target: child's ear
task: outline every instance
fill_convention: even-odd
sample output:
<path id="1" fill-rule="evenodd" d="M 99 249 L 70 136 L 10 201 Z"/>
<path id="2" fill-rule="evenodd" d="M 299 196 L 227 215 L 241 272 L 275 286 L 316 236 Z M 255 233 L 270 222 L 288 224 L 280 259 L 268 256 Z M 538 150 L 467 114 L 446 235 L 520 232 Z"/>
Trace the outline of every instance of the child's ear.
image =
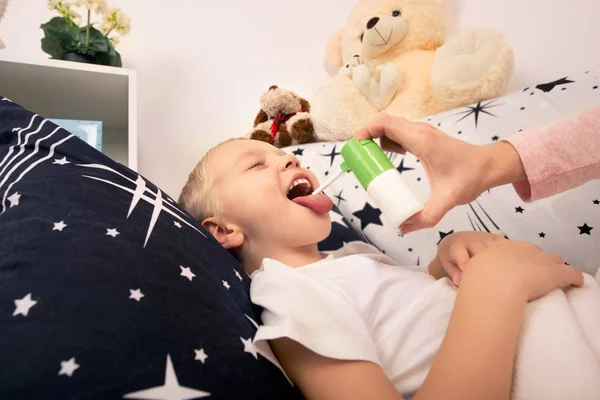
<path id="1" fill-rule="evenodd" d="M 232 249 L 240 247 L 244 241 L 244 235 L 240 228 L 234 224 L 229 224 L 222 220 L 222 218 L 216 217 L 209 217 L 202 222 L 202 224 L 217 240 L 225 249 Z"/>

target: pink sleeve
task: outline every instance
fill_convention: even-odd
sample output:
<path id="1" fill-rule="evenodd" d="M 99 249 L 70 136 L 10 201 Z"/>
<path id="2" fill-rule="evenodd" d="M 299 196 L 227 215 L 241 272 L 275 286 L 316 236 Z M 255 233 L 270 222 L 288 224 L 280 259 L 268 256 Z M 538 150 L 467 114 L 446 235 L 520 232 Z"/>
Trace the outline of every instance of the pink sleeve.
<path id="1" fill-rule="evenodd" d="M 527 202 L 547 197 L 574 188 L 591 180 L 600 178 L 600 107 L 596 107 L 573 117 L 567 118 L 550 125 L 533 129 L 506 139 L 510 143 L 515 147 L 523 163 L 528 181 L 514 183 L 514 188 L 522 199 Z"/>

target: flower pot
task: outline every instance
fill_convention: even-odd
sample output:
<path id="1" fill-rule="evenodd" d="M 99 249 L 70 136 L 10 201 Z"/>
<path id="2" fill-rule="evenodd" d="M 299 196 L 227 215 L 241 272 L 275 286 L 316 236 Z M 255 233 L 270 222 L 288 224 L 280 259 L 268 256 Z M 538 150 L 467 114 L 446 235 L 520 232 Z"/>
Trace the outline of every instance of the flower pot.
<path id="1" fill-rule="evenodd" d="M 64 54 L 62 59 L 68 61 L 78 62 L 83 63 L 93 63 L 92 59 L 90 57 L 74 52 L 69 52 Z"/>

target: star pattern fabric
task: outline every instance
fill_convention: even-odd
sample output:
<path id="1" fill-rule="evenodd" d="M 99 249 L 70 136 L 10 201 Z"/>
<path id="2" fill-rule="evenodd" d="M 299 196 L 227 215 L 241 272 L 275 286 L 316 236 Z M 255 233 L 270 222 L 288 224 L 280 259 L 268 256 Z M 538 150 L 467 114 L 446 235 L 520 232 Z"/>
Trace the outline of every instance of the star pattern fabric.
<path id="1" fill-rule="evenodd" d="M 156 399 L 241 398 L 253 400 L 302 399 L 298 389 L 292 386 L 279 369 L 257 353 L 252 343 L 261 312 L 249 300 L 250 279 L 231 255 L 167 195 L 145 178 L 111 159 L 41 116 L 33 114 L 12 102 L 0 101 L 0 274 L 2 281 L 0 308 L 0 397 L 10 399 Z"/>
<path id="2" fill-rule="evenodd" d="M 57 375 L 65 375 L 68 377 L 72 377 L 75 371 L 79 368 L 80 368 L 80 365 L 76 363 L 75 359 L 74 357 L 66 361 L 61 361 L 60 366 L 60 370 Z"/>
<path id="3" fill-rule="evenodd" d="M 211 396 L 209 392 L 198 390 L 180 385 L 169 354 L 167 356 L 167 360 L 164 383 L 163 385 L 153 387 L 148 389 L 142 390 L 127 394 L 123 397 L 127 399 L 138 399 L 159 400 L 163 399 L 182 400 L 189 400 Z"/>
<path id="4" fill-rule="evenodd" d="M 18 315 L 22 315 L 25 317 L 27 317 L 31 308 L 37 304 L 38 301 L 32 300 L 31 293 L 29 293 L 21 299 L 14 300 L 15 308 L 13 313 L 13 317 Z"/>
<path id="5" fill-rule="evenodd" d="M 64 228 L 66 228 L 68 225 L 63 222 L 65 221 L 61 221 L 54 223 L 54 225 L 53 230 L 62 232 Z"/>
<path id="6" fill-rule="evenodd" d="M 136 300 L 138 303 L 144 295 L 141 291 L 141 289 L 134 289 L 136 290 L 130 289 L 130 294 L 129 298 L 132 299 Z"/>

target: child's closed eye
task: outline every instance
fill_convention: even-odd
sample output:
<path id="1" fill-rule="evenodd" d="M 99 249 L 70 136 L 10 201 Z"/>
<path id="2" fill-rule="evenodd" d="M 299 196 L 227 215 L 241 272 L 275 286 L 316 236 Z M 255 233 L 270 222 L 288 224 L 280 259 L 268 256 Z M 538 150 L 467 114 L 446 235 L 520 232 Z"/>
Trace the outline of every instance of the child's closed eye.
<path id="1" fill-rule="evenodd" d="M 265 160 L 263 159 L 259 159 L 252 163 L 248 170 L 261 166 L 265 165 Z"/>

